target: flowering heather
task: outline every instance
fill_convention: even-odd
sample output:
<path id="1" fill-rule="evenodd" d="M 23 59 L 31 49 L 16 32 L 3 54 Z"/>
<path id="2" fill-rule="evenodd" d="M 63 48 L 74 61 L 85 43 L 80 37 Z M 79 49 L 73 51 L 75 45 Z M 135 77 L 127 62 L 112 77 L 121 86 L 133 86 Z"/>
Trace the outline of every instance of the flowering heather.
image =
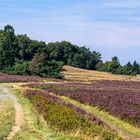
<path id="1" fill-rule="evenodd" d="M 84 136 L 88 136 L 91 138 L 99 137 L 102 139 L 111 140 L 118 139 L 122 140 L 115 131 L 106 126 L 100 119 L 96 117 L 92 114 L 88 113 L 82 109 L 64 101 L 64 100 L 53 94 L 51 94 L 47 91 L 43 90 L 36 90 L 28 89 L 24 92 L 24 96 L 29 99 L 33 106 L 39 114 L 41 114 L 47 122 L 50 128 L 63 132 L 67 134 L 70 132 L 70 133 L 74 131 L 74 132 L 78 130 L 79 134 L 86 135 Z"/>
<path id="2" fill-rule="evenodd" d="M 96 81 L 92 84 L 72 83 L 54 84 L 50 84 L 32 85 L 29 86 L 33 87 L 37 87 L 45 90 L 48 92 L 53 92 L 60 95 L 69 97 L 82 103 L 91 105 L 99 107 L 99 108 L 109 112 L 111 114 L 129 122 L 137 126 L 140 126 L 140 83 L 138 82 L 115 81 Z"/>
<path id="3" fill-rule="evenodd" d="M 59 79 L 47 78 L 45 78 L 37 76 L 26 76 L 16 75 L 12 75 L 4 73 L 0 73 L 0 83 L 2 83 L 7 82 L 5 83 L 10 82 L 40 82 L 44 80 L 59 81 Z"/>
<path id="4" fill-rule="evenodd" d="M 103 122 L 97 117 L 96 117 L 90 113 L 88 113 L 84 110 L 78 107 L 77 107 L 70 103 L 67 103 L 60 98 L 56 96 L 50 94 L 46 91 L 31 90 L 27 90 L 24 94 L 25 96 L 29 98 L 34 95 L 40 95 L 46 98 L 48 101 L 58 103 L 60 105 L 65 106 L 76 111 L 78 115 L 87 116 L 85 117 L 92 121 L 98 123 L 96 124 L 101 124 L 102 126 Z"/>

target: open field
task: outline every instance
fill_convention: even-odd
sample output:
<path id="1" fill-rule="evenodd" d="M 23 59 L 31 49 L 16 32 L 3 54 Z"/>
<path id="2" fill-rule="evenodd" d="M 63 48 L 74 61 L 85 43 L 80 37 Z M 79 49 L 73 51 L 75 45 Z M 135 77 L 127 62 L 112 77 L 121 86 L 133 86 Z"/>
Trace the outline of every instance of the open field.
<path id="1" fill-rule="evenodd" d="M 54 93 L 61 96 L 65 96 L 77 101 L 78 101 L 83 104 L 99 108 L 99 112 L 102 111 L 108 112 L 109 114 L 117 118 L 110 121 L 114 121 L 118 127 L 130 132 L 131 133 L 136 134 L 136 136 L 140 136 L 140 128 L 136 128 L 140 126 L 140 108 L 139 110 L 140 102 L 140 96 L 139 92 L 140 90 L 139 86 L 140 84 L 139 82 L 121 81 L 93 81 L 95 82 L 91 84 L 79 83 L 53 83 L 49 84 L 45 83 L 35 84 L 29 84 L 28 87 L 44 90 L 42 91 L 31 91 L 28 93 L 33 95 L 33 94 L 37 95 L 44 96 L 47 98 L 48 94 Z M 120 120 L 119 119 L 124 121 L 120 122 L 117 120 Z M 107 117 L 107 115 L 103 115 L 103 117 Z M 121 123 L 118 126 L 117 122 Z M 56 100 L 59 101 L 59 99 Z M 133 128 L 134 132 L 132 130 Z"/>
<path id="2" fill-rule="evenodd" d="M 104 125 L 102 121 L 100 119 L 78 107 L 77 107 L 72 104 L 65 102 L 61 99 L 57 97 L 46 93 L 47 92 L 39 91 L 27 90 L 24 94 L 24 96 L 28 98 L 30 100 L 34 107 L 39 113 L 40 114 L 42 114 L 45 119 L 48 123 L 50 127 L 51 128 L 58 131 L 63 132 L 68 135 L 70 135 L 72 132 L 73 136 L 74 136 L 80 139 L 91 139 L 95 138 L 104 139 L 115 139 L 115 138 L 119 139 L 119 137 L 115 131 L 113 131 Z M 40 103 L 41 101 L 41 105 Z"/>
<path id="3" fill-rule="evenodd" d="M 113 74 L 105 72 L 103 72 L 88 70 L 82 69 L 69 66 L 64 66 L 63 70 L 64 68 L 65 79 L 69 81 L 73 81 L 86 82 L 91 82 L 95 80 L 119 80 L 123 81 L 138 80 L 136 76 L 132 76 L 118 75 Z"/>
<path id="4" fill-rule="evenodd" d="M 54 131 L 49 128 L 47 123 L 37 111 L 36 112 L 32 106 L 32 105 L 28 99 L 23 97 L 21 93 L 18 88 L 17 90 L 17 84 L 13 83 L 15 84 L 1 84 L 3 90 L 4 90 L 9 92 L 9 95 L 16 97 L 17 102 L 21 105 L 24 113 L 24 121 L 19 131 L 15 133 L 16 135 L 9 139 L 6 138 L 6 140 L 56 140 L 54 139 L 61 140 L 80 140 L 82 139 L 78 139 L 71 135 L 66 135 L 57 131 Z M 7 137 L 11 131 L 11 129 L 14 125 L 14 120 L 15 115 L 10 114 L 6 119 L 3 117 L 6 117 L 2 111 L 3 114 L 1 114 L 0 118 L 3 118 L 3 119 L 0 120 L 0 122 L 2 125 L 0 127 L 1 132 L 6 132 L 3 134 L 5 134 L 0 140 L 3 140 L 3 137 Z M 12 105 L 10 104 L 12 109 L 14 109 Z M 3 127 L 4 123 L 7 127 Z M 19 113 L 18 113 L 18 115 L 22 115 Z M 11 111 L 7 112 L 10 113 L 10 112 Z M 0 89 L 1 91 L 1 86 Z M 20 116 L 18 117 L 21 118 Z M 5 101 L 4 103 L 6 103 Z M 7 122 L 5 123 L 3 122 Z M 15 88 L 12 88 L 13 87 Z"/>
<path id="5" fill-rule="evenodd" d="M 1 0 L 0 7 L 0 86 L 0 140 L 140 140 L 140 46 L 140 0 L 49 0 Z"/>
<path id="6" fill-rule="evenodd" d="M 30 87 L 34 87 L 42 89 L 46 89 L 44 90 L 49 93 L 52 92 L 62 96 L 66 96 L 73 99 L 85 104 L 92 105 L 90 106 L 98 107 L 108 112 L 111 114 L 129 122 L 137 126 L 140 126 L 140 87 L 140 83 L 136 82 L 130 82 L 112 81 L 97 81 L 91 84 L 72 83 L 56 84 L 42 84 L 38 85 L 34 84 L 33 85 L 29 85 Z"/>
<path id="7" fill-rule="evenodd" d="M 9 82 L 6 84 L 1 84 L 1 93 L 8 93 L 12 96 L 16 97 L 18 103 L 22 108 L 24 116 L 24 121 L 19 131 L 15 133 L 14 140 L 34 140 L 93 140 L 139 140 L 140 134 L 140 93 L 140 82 L 132 80 L 137 80 L 136 77 L 123 76 L 119 75 L 114 75 L 107 73 L 93 72 L 96 76 L 91 77 L 92 71 L 88 71 L 75 68 L 70 69 L 75 75 L 84 74 L 84 78 L 83 76 L 82 79 L 78 78 L 72 79 L 68 78 L 66 73 L 66 80 L 60 80 L 47 78 L 43 78 L 31 76 L 26 76 L 6 75 L 1 73 L 0 78 L 0 82 Z M 11 129 L 14 124 L 14 116 L 9 116 L 8 123 L 11 122 L 10 125 L 6 126 L 10 129 L 3 129 L 4 137 L 8 135 Z M 103 79 L 109 78 L 113 81 L 107 80 L 103 80 Z M 69 70 L 67 71 L 70 75 L 72 74 Z M 116 79 L 112 79 L 112 78 L 116 76 Z M 1 115 L 1 118 L 5 116 Z M 78 72 L 82 71 L 83 73 Z"/>
<path id="8" fill-rule="evenodd" d="M 97 80 L 115 80 L 128 81 L 132 80 L 136 81 L 140 79 L 138 78 L 140 77 L 132 76 L 116 75 L 114 74 L 103 72 L 88 70 L 81 69 L 69 66 L 65 66 L 64 65 L 63 70 L 65 76 L 64 79 L 68 81 L 72 81 L 87 82 L 91 82 Z M 4 73 L 0 73 L 0 83 L 4 83 L 9 82 L 7 83 L 18 82 L 35 82 L 48 81 L 63 82 L 64 80 L 57 79 L 51 78 L 45 78 L 37 76 L 26 76 L 16 75 L 12 75 Z"/>

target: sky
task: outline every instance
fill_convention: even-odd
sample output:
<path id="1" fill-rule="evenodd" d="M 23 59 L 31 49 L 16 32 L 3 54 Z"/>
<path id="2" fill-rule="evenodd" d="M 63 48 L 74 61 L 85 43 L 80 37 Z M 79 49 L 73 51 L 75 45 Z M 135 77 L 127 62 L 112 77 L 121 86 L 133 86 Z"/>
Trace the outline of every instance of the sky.
<path id="1" fill-rule="evenodd" d="M 86 46 L 93 50 L 100 52 L 104 61 L 109 60 L 114 56 L 118 56 L 122 65 L 129 61 L 134 62 L 132 61 L 136 60 L 140 63 L 140 0 L 0 0 L 0 28 L 2 28 L 8 24 L 12 25 L 15 29 L 16 34 L 26 34 L 33 39 L 38 40 L 46 41 L 46 43 L 50 42 L 66 40 L 71 42 L 80 46 Z"/>

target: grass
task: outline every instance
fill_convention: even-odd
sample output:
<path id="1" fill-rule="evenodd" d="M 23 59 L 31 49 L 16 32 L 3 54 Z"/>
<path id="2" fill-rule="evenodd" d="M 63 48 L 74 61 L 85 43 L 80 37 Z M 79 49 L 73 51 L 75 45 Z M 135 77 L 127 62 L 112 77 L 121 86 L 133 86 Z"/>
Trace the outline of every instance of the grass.
<path id="1" fill-rule="evenodd" d="M 67 97 L 61 96 L 58 97 L 60 97 L 64 100 L 75 105 L 76 106 L 80 107 L 85 110 L 89 112 L 94 114 L 95 115 L 99 116 L 108 123 L 114 124 L 116 126 L 122 130 L 123 130 L 129 133 L 134 135 L 135 136 L 140 137 L 140 129 L 134 126 L 133 126 L 130 124 L 117 118 L 112 116 L 108 113 L 104 111 L 102 111 L 95 107 L 93 107 L 86 105 L 83 104 L 71 99 Z M 57 96 L 59 95 L 55 95 Z"/>
<path id="2" fill-rule="evenodd" d="M 28 97 L 31 101 L 33 105 L 40 114 L 43 114 L 45 120 L 51 125 L 49 126 L 62 132 L 66 132 L 68 133 L 72 131 L 79 130 L 79 137 L 84 134 L 85 136 L 93 138 L 96 136 L 97 136 L 103 139 L 109 139 L 109 138 L 113 140 L 113 139 L 118 138 L 117 134 L 111 131 L 96 123 L 90 121 L 83 116 L 77 114 L 76 111 L 59 103 L 48 97 L 49 98 L 45 98 L 45 97 L 41 95 L 37 95 L 29 96 L 27 95 Z"/>
<path id="3" fill-rule="evenodd" d="M 69 66 L 64 66 L 63 70 L 64 68 L 64 71 L 65 79 L 69 81 L 74 81 L 87 82 L 91 82 L 95 80 L 122 80 L 120 81 L 129 80 L 136 80 L 136 78 L 137 77 L 133 76 L 117 75 L 105 72 L 101 72 L 97 71 L 89 70 L 82 69 Z"/>
<path id="4" fill-rule="evenodd" d="M 63 96 L 58 96 L 60 97 L 67 102 L 69 102 L 87 111 L 88 112 L 92 113 L 97 116 L 100 116 L 106 123 L 110 123 L 112 124 L 121 130 L 129 133 L 134 135 L 135 136 L 140 137 L 140 129 L 131 125 L 130 124 L 126 122 L 121 120 L 118 118 L 112 116 L 108 113 L 104 111 L 102 111 L 95 107 L 93 107 L 86 105 L 80 103 L 76 101 Z M 125 138 L 121 133 L 120 136 L 124 137 Z M 71 134 L 72 136 L 75 132 Z M 57 96 L 59 95 L 54 95 Z M 98 139 L 100 139 L 99 137 Z"/>
<path id="5" fill-rule="evenodd" d="M 14 138 L 14 140 L 44 140 L 84 140 L 89 140 L 92 138 L 85 136 L 87 135 L 82 135 L 79 133 L 79 129 L 72 131 L 67 134 L 59 131 L 55 131 L 51 129 L 50 128 L 48 124 L 43 118 L 34 108 L 31 102 L 21 94 L 21 93 L 23 89 L 19 89 L 19 85 L 24 84 L 22 83 L 18 83 L 20 84 L 13 83 L 15 84 L 3 84 L 3 85 L 8 87 L 12 90 L 12 94 L 16 95 L 18 101 L 22 106 L 24 111 L 25 121 L 21 129 Z M 109 73 L 95 71 L 85 70 L 68 66 L 65 66 L 64 69 L 65 79 L 68 81 L 93 82 L 91 81 L 98 80 L 136 80 L 136 77 L 130 76 L 116 75 Z M 75 105 L 76 106 L 80 107 L 88 112 L 92 113 L 102 118 L 108 123 L 110 123 L 125 131 L 130 133 L 136 136 L 140 137 L 140 129 L 133 126 L 128 123 L 121 120 L 108 114 L 107 112 L 102 111 L 97 108 L 82 104 L 76 101 L 63 96 L 61 96 L 62 99 Z M 11 129 L 14 123 L 14 108 L 12 104 L 13 103 L 8 101 L 2 102 L 0 100 L 0 140 L 7 136 Z M 99 140 L 102 140 L 101 136 L 97 136 L 91 139 Z M 13 91 L 12 88 L 13 86 Z"/>
<path id="6" fill-rule="evenodd" d="M 14 89 L 12 92 L 12 94 L 16 95 L 18 102 L 22 105 L 24 112 L 25 119 L 25 123 L 23 125 L 21 129 L 14 138 L 14 140 L 33 140 L 66 140 L 82 140 L 82 138 L 75 138 L 77 137 L 72 134 L 74 133 L 67 135 L 63 133 L 58 131 L 54 131 L 49 128 L 47 123 L 44 120 L 34 109 L 31 103 L 28 99 L 24 98 L 19 90 L 19 89 L 14 90 L 17 88 L 17 85 L 15 84 L 7 84 L 5 85 L 9 87 L 14 86 Z"/>
<path id="7" fill-rule="evenodd" d="M 103 139 L 101 135 L 98 135 L 94 136 L 94 138 L 90 136 L 90 132 L 89 135 L 85 134 L 86 133 L 81 133 L 80 127 L 79 129 L 72 130 L 69 132 L 64 132 L 59 130 L 55 131 L 54 129 L 50 129 L 49 125 L 47 124 L 49 123 L 47 119 L 47 123 L 45 122 L 43 118 L 43 123 L 40 123 L 40 119 L 39 117 L 40 115 L 34 110 L 33 109 L 31 102 L 29 102 L 29 100 L 25 98 L 20 94 L 17 94 L 20 92 L 17 92 L 15 93 L 18 99 L 19 99 L 19 103 L 24 107 L 25 116 L 25 120 L 26 124 L 24 125 L 22 129 L 19 133 L 14 140 L 19 140 L 17 139 L 23 140 L 28 138 L 28 140 L 33 140 L 31 139 L 40 140 L 40 139 L 47 140 L 45 139 L 54 140 L 93 140 L 93 139 L 97 140 L 101 140 Z M 111 136 L 115 134 L 115 137 L 117 137 L 115 133 L 110 132 L 110 130 L 108 131 L 105 127 L 105 129 L 103 128 L 100 132 L 100 133 L 105 136 L 103 137 L 107 137 L 111 134 Z M 88 126 L 83 124 L 83 128 L 87 127 L 87 129 L 89 129 L 90 131 L 90 127 L 88 128 Z M 97 127 L 93 126 L 95 127 L 92 127 L 92 131 L 93 130 Z M 19 86 L 14 84 L 15 88 L 16 87 Z M 58 118 L 58 112 L 57 114 L 57 117 L 55 118 Z M 20 91 L 23 90 L 25 89 L 20 89 Z M 59 112 L 60 109 L 56 111 Z M 98 130 L 94 131 L 97 132 Z M 78 119 L 77 121 L 79 121 Z M 42 100 L 41 101 L 42 103 Z"/>
<path id="8" fill-rule="evenodd" d="M 14 106 L 12 101 L 7 99 L 7 100 L 2 101 L 1 99 L 0 102 L 0 140 L 2 140 L 8 135 L 11 130 L 11 129 L 14 124 L 15 113 Z"/>

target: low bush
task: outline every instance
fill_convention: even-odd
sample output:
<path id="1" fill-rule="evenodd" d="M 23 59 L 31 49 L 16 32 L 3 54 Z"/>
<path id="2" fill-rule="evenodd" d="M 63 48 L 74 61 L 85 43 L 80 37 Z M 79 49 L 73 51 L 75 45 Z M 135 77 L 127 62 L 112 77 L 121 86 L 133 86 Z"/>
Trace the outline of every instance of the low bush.
<path id="1" fill-rule="evenodd" d="M 99 136 L 103 138 L 103 139 L 107 139 L 112 140 L 116 138 L 116 137 L 119 139 L 116 134 L 116 133 L 106 128 L 104 128 L 104 126 L 97 123 L 97 124 L 88 119 L 83 115 L 78 114 L 75 110 L 71 108 L 60 103 L 59 100 L 57 103 L 56 99 L 52 99 L 55 97 L 52 97 L 52 98 L 48 96 L 46 97 L 43 95 L 39 94 L 39 90 L 38 92 L 38 96 L 37 94 L 31 94 L 26 91 L 25 97 L 26 96 L 30 100 L 34 107 L 39 113 L 40 115 L 41 113 L 46 121 L 47 121 L 51 128 L 53 128 L 53 129 L 67 133 L 78 130 L 83 134 L 93 137 Z M 36 93 L 36 91 L 34 92 Z"/>
<path id="2" fill-rule="evenodd" d="M 49 93 L 50 92 L 52 92 L 62 96 L 66 96 L 70 98 L 78 101 L 84 104 L 87 104 L 92 106 L 97 107 L 108 112 L 112 115 L 128 122 L 134 125 L 139 127 L 140 125 L 140 108 L 139 110 L 140 102 L 140 96 L 139 91 L 140 93 L 140 87 L 139 89 L 140 84 L 139 82 L 117 81 L 96 81 L 92 84 L 73 83 L 53 84 L 42 84 L 38 85 L 34 84 L 28 85 L 31 87 L 42 89 Z"/>
<path id="3" fill-rule="evenodd" d="M 11 68 L 11 66 L 6 68 L 4 71 L 5 72 L 9 73 L 10 74 L 23 75 L 29 75 L 30 73 L 28 69 L 29 62 L 23 61 L 20 61 L 16 62 Z"/>

